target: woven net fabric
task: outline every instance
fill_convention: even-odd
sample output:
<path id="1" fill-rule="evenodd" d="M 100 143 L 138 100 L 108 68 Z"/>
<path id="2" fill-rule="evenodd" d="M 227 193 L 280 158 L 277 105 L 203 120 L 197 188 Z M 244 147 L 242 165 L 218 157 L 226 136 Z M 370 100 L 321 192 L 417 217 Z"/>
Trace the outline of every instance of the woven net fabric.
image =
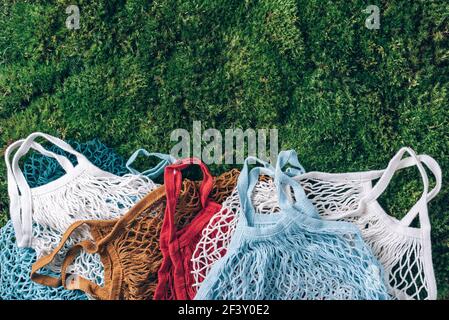
<path id="1" fill-rule="evenodd" d="M 157 186 L 153 181 L 142 175 L 134 175 L 128 174 L 121 176 L 112 175 L 106 176 L 93 176 L 90 171 L 86 170 L 72 179 L 67 183 L 49 192 L 32 194 L 33 214 L 33 234 L 32 247 L 36 252 L 38 259 L 49 254 L 58 244 L 62 235 L 72 223 L 81 220 L 113 220 L 120 217 L 137 202 Z M 99 256 L 83 255 L 78 256 L 68 272 L 82 275 L 101 284 L 103 275 Z M 72 235 L 64 249 L 60 251 L 58 257 L 48 268 L 54 272 L 60 272 L 61 263 L 67 249 L 72 245 L 84 239 L 90 239 L 90 235 L 86 228 L 81 228 Z"/>
<path id="2" fill-rule="evenodd" d="M 241 212 L 238 190 L 235 188 L 227 199 L 223 201 L 221 210 L 215 214 L 204 229 L 194 251 L 191 259 L 193 270 L 192 272 L 194 280 L 193 286 L 196 290 L 206 277 L 214 263 L 219 259 L 224 256 L 228 247 L 238 222 L 238 218 Z M 277 205 L 277 197 L 273 180 L 266 176 L 262 176 L 257 183 L 251 199 L 257 214 L 274 214 L 280 211 Z"/>
<path id="3" fill-rule="evenodd" d="M 159 241 L 163 220 L 165 208 L 165 197 L 162 197 L 147 207 L 130 221 L 119 235 L 108 246 L 109 250 L 113 250 L 117 255 L 123 277 L 120 291 L 112 294 L 116 299 L 135 300 L 149 300 L 153 299 L 157 284 L 157 276 L 162 260 L 162 254 L 159 247 Z M 180 198 L 179 215 L 176 222 L 180 225 L 186 225 L 194 218 L 198 210 L 199 199 L 198 190 L 194 182 L 186 180 L 184 180 Z M 100 240 L 109 234 L 112 228 L 101 228 L 93 227 L 92 230 L 95 239 Z M 117 262 L 113 267 L 119 267 Z M 111 288 L 112 292 L 118 288 Z M 116 271 L 110 270 L 111 273 Z"/>
<path id="4" fill-rule="evenodd" d="M 163 197 L 137 216 L 126 228 L 126 232 L 114 241 L 113 245 L 116 249 L 123 267 L 124 277 L 124 287 L 122 299 L 142 299 L 146 300 L 154 298 L 154 294 L 157 286 L 158 274 L 162 261 L 162 253 L 160 249 L 160 236 L 165 210 L 165 197 Z M 199 182 L 194 183 L 184 179 L 179 200 L 176 207 L 175 223 L 179 229 L 183 228 L 192 222 L 201 209 L 199 190 Z M 210 195 L 211 200 L 218 202 L 225 201 L 235 187 L 239 173 L 236 169 L 221 175 L 215 179 L 214 186 Z M 136 264 L 136 260 L 141 262 Z"/>
<path id="5" fill-rule="evenodd" d="M 301 184 L 321 215 L 326 219 L 349 221 L 357 225 L 360 230 L 365 241 L 371 248 L 377 258 L 383 266 L 388 278 L 389 290 L 392 296 L 401 299 L 427 299 L 429 291 L 429 282 L 425 274 L 424 259 L 424 248 L 422 239 L 402 234 L 391 228 L 391 221 L 382 217 L 377 211 L 363 210 L 363 214 L 351 214 L 360 211 L 361 198 L 365 195 L 363 186 L 360 181 L 347 179 L 343 181 L 328 181 L 314 177 L 306 178 L 299 177 Z M 343 211 L 345 217 L 340 217 Z"/>
<path id="6" fill-rule="evenodd" d="M 210 194 L 210 198 L 215 202 L 221 204 L 229 197 L 235 188 L 240 171 L 236 169 L 232 169 L 222 174 L 217 177 L 214 177 L 214 187 Z M 200 182 L 196 182 L 197 188 L 200 186 Z"/>
<path id="7" fill-rule="evenodd" d="M 221 204 L 217 203 L 209 196 L 214 187 L 214 179 L 210 173 L 208 167 L 198 159 L 192 158 L 187 158 L 170 165 L 165 168 L 164 177 L 167 204 L 162 227 L 160 239 L 160 246 L 163 257 L 161 267 L 158 272 L 158 285 L 153 299 L 172 300 L 189 300 L 193 299 L 196 293 L 196 288 L 192 286 L 194 281 L 192 273 L 191 258 L 204 228 L 215 213 L 221 209 Z M 192 221 L 187 225 L 181 229 L 176 226 L 175 218 L 177 214 L 176 209 L 179 201 L 178 196 L 181 185 L 182 177 L 181 172 L 193 164 L 197 165 L 202 170 L 202 178 L 199 196 L 201 200 L 199 208 L 201 209 Z M 229 193 L 235 185 L 227 183 Z"/>
<path id="8" fill-rule="evenodd" d="M 330 299 L 343 300 L 352 300 L 356 299 L 369 300 L 388 299 L 388 294 L 383 282 L 381 268 L 378 263 L 357 232 L 352 233 L 346 232 L 339 234 L 335 228 L 322 227 L 318 230 L 302 223 L 291 223 L 288 227 L 276 235 L 259 239 L 251 239 L 243 238 L 237 250 L 231 254 L 224 257 L 218 273 L 209 273 L 209 278 L 214 280 L 210 286 L 206 280 L 200 290 L 198 299 L 237 300 L 243 299 L 254 300 L 326 300 Z"/>
<path id="9" fill-rule="evenodd" d="M 326 180 L 321 172 L 319 175 L 309 174 L 294 177 L 301 185 L 323 219 L 350 222 L 355 224 L 359 229 L 365 242 L 382 265 L 388 279 L 387 284 L 391 298 L 424 300 L 429 298 L 429 284 L 431 280 L 426 274 L 424 242 L 421 237 L 416 237 L 401 233 L 391 227 L 391 219 L 375 211 L 367 210 L 360 207 L 362 198 L 366 195 L 366 188 L 364 184 L 371 183 L 371 179 L 350 178 L 336 179 L 330 176 Z M 238 221 L 240 205 L 236 191 L 223 205 L 223 209 L 211 220 L 198 245 L 192 261 L 194 268 L 195 286 L 199 286 L 207 275 L 214 263 L 224 255 L 231 239 Z M 253 194 L 253 202 L 257 213 L 269 212 L 269 207 L 274 211 L 278 210 L 275 186 L 272 182 L 262 191 L 257 188 Z M 258 197 L 267 199 L 267 201 L 258 203 Z M 260 208 L 261 203 L 265 206 Z"/>
<path id="10" fill-rule="evenodd" d="M 63 232 L 74 222 L 80 220 L 105 220 L 118 218 L 136 202 L 157 186 L 152 181 L 143 176 L 139 176 L 129 175 L 113 177 L 95 177 L 86 172 L 78 176 L 67 184 L 51 192 L 43 194 L 32 195 L 33 211 L 33 219 L 36 224 L 62 232 Z M 33 239 L 33 247 L 37 252 L 39 256 L 45 255 L 50 250 L 54 244 L 47 240 L 41 229 L 40 239 Z"/>
<path id="11" fill-rule="evenodd" d="M 14 230 L 11 221 L 8 221 L 6 225 L 0 229 L 0 299 L 7 300 L 86 300 L 86 295 L 80 291 L 72 291 L 66 290 L 61 287 L 57 288 L 53 288 L 34 283 L 30 278 L 31 267 L 36 259 L 36 254 L 31 248 L 18 248 L 16 244 Z"/>
<path id="12" fill-rule="evenodd" d="M 383 269 L 363 240 L 357 227 L 347 222 L 322 220 L 300 185 L 281 170 L 287 164 L 298 166 L 295 151 L 280 152 L 275 169 L 259 161 L 264 166 L 248 170 L 248 158 L 245 163 L 238 181 L 239 198 L 242 207 L 234 233 L 224 256 L 217 260 L 200 286 L 195 299 L 231 300 L 381 300 L 389 298 L 384 281 Z M 261 172 L 273 176 L 280 209 L 276 214 L 257 214 L 251 198 Z M 294 199 L 290 201 L 286 195 L 293 191 Z"/>
<path id="13" fill-rule="evenodd" d="M 77 151 L 83 154 L 94 165 L 103 170 L 114 174 L 118 176 L 122 176 L 130 172 L 126 167 L 126 161 L 123 157 L 116 153 L 114 149 L 110 148 L 105 145 L 98 139 L 95 139 L 82 143 L 75 141 L 68 141 L 69 144 Z M 25 160 L 23 166 L 23 173 L 27 181 L 31 188 L 42 186 L 63 176 L 65 172 L 58 162 L 53 158 L 45 156 L 37 152 L 32 152 Z M 55 145 L 49 145 L 46 149 L 55 153 L 69 158 L 73 165 L 77 165 L 76 157 Z"/>
<path id="14" fill-rule="evenodd" d="M 304 179 L 298 176 L 299 181 L 303 187 L 308 197 L 316 207 L 319 213 L 324 219 L 348 221 L 356 224 L 359 228 L 365 241 L 370 247 L 374 254 L 382 265 L 389 280 L 389 291 L 395 296 L 392 292 L 405 290 L 411 298 L 422 299 L 426 297 L 427 293 L 426 283 L 424 277 L 422 260 L 416 258 L 422 254 L 422 244 L 419 240 L 392 232 L 385 223 L 378 215 L 374 214 L 351 216 L 350 213 L 358 210 L 360 202 L 364 189 L 360 181 L 347 180 L 343 182 L 335 182 L 316 179 Z M 240 212 L 240 204 L 237 190 L 224 202 L 222 210 L 212 218 L 197 247 L 192 262 L 194 268 L 195 286 L 199 286 L 205 278 L 216 261 L 220 259 L 226 252 L 235 230 Z M 257 213 L 269 212 L 267 208 L 271 208 L 274 212 L 278 211 L 276 190 L 272 180 L 260 190 L 257 184 L 253 196 L 253 203 Z M 398 243 L 400 248 L 399 252 L 402 259 L 397 259 Z M 343 214 L 346 218 L 336 219 Z"/>
<path id="15" fill-rule="evenodd" d="M 129 208 L 152 189 L 153 184 L 144 177 L 127 176 L 123 176 L 123 180 L 112 181 L 108 179 L 97 178 L 93 180 L 88 175 L 86 180 L 79 177 L 76 184 L 72 183 L 70 188 L 65 188 L 46 197 L 37 197 L 34 202 L 36 211 L 34 216 L 36 221 L 33 225 L 33 247 L 36 251 L 39 258 L 48 254 L 55 248 L 61 239 L 64 231 L 75 221 L 92 219 L 96 220 L 101 218 L 113 220 L 121 216 Z M 103 270 L 99 255 L 80 254 L 68 270 L 68 273 L 79 274 L 100 284 L 103 284 Z M 91 239 L 89 231 L 85 228 L 79 228 L 68 240 L 64 249 L 60 251 L 53 264 L 48 267 L 52 272 L 60 272 L 61 263 L 68 249 L 75 244 L 85 239 Z M 96 192 L 97 188 L 88 193 L 89 197 L 80 195 L 78 198 L 76 191 L 89 186 L 89 181 L 96 187 L 100 187 L 105 193 Z M 68 212 L 76 212 L 80 215 L 67 215 L 63 218 L 49 215 L 55 211 Z M 64 206 L 56 208 L 47 204 L 60 203 L 64 199 Z M 68 200 L 63 195 L 68 195 Z M 115 187 L 117 192 L 113 194 Z M 100 211 L 101 207 L 105 211 Z"/>
<path id="16" fill-rule="evenodd" d="M 0 299 L 28 300 L 34 299 L 45 300 L 86 299 L 86 296 L 81 291 L 70 291 L 59 288 L 52 288 L 34 283 L 30 278 L 31 265 L 37 259 L 34 250 L 27 248 L 18 248 L 15 242 L 14 230 L 10 220 L 1 230 L 0 245 L 1 249 L 0 254 Z M 92 140 L 85 143 L 71 142 L 71 144 L 78 151 L 84 154 L 93 164 L 104 170 L 117 175 L 124 175 L 127 171 L 125 164 L 125 159 L 103 144 L 98 140 Z M 34 151 L 24 162 L 24 169 L 23 173 L 27 181 L 31 187 L 37 187 L 48 183 L 62 176 L 65 172 L 55 159 L 48 157 Z M 48 147 L 49 150 L 62 155 L 69 155 L 56 146 L 53 145 Z M 58 241 L 60 236 L 56 231 L 52 230 L 53 231 L 44 233 L 48 235 L 55 234 L 56 236 L 50 241 Z M 39 236 L 40 227 L 36 225 L 33 231 Z M 96 275 L 102 275 L 103 271 L 101 267 L 100 269 L 95 271 Z M 69 156 L 73 164 L 76 164 L 75 157 Z M 47 270 L 50 275 L 52 273 Z"/>
<path id="17" fill-rule="evenodd" d="M 166 202 L 165 194 L 160 192 L 162 187 L 147 195 L 135 206 L 140 208 L 133 212 L 134 208 L 119 220 L 111 221 L 106 226 L 93 221 L 89 225 L 93 240 L 97 243 L 106 237 L 110 237 L 99 252 L 102 262 L 105 266 L 105 283 L 101 288 L 95 284 L 89 288 L 97 288 L 86 293 L 94 298 L 101 299 L 148 300 L 153 298 L 157 284 L 158 272 L 162 262 L 162 255 L 159 245 L 159 240 L 164 217 Z M 199 183 L 184 179 L 177 208 L 176 225 L 180 228 L 190 223 L 200 211 Z M 212 194 L 215 201 L 221 201 L 229 196 L 230 191 L 235 187 L 239 172 L 234 170 L 215 178 Z M 161 194 L 155 200 L 148 201 L 157 191 Z M 114 230 L 119 224 L 119 228 Z M 139 206 L 144 203 L 143 207 Z"/>

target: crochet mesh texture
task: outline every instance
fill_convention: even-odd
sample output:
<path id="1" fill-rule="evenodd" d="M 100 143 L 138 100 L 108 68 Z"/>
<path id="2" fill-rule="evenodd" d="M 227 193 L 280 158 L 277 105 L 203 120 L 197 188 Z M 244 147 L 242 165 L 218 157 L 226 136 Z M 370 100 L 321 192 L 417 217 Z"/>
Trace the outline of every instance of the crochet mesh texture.
<path id="1" fill-rule="evenodd" d="M 31 266 L 36 261 L 36 254 L 32 248 L 17 248 L 13 227 L 11 221 L 8 221 L 6 225 L 0 230 L 0 299 L 15 300 L 75 300 L 86 299 L 85 294 L 80 291 L 69 291 L 62 288 L 52 288 L 34 283 L 30 278 Z M 116 175 L 123 175 L 128 172 L 125 163 L 126 161 L 113 150 L 95 139 L 85 143 L 69 142 L 75 149 L 83 154 L 96 166 L 105 171 L 111 172 Z M 37 187 L 48 183 L 62 176 L 65 172 L 55 159 L 48 157 L 34 151 L 24 162 L 23 167 L 23 173 L 30 187 Z M 46 149 L 58 154 L 68 156 L 74 165 L 76 163 L 76 157 L 68 154 L 56 146 L 52 145 Z M 39 229 L 36 225 L 33 230 L 38 237 Z M 47 270 L 43 272 L 53 276 L 55 274 Z M 52 230 L 49 234 L 56 231 Z"/>
<path id="2" fill-rule="evenodd" d="M 365 241 L 371 248 L 374 254 L 383 266 L 388 278 L 389 291 L 393 297 L 402 293 L 413 299 L 426 299 L 428 295 L 428 282 L 425 278 L 423 259 L 423 244 L 420 239 L 400 234 L 391 230 L 385 219 L 380 219 L 379 215 L 368 212 L 363 215 L 350 216 L 342 219 L 356 224 L 360 230 Z M 316 179 L 305 179 L 300 181 L 308 196 L 317 208 L 321 216 L 327 219 L 334 219 L 343 212 L 349 214 L 357 209 L 363 192 L 362 187 L 359 181 L 352 181 L 338 182 L 321 180 Z"/>
<path id="3" fill-rule="evenodd" d="M 291 223 L 282 231 L 268 237 L 255 239 L 243 237 L 237 250 L 223 259 L 219 273 L 213 274 L 212 285 L 201 298 L 225 300 L 235 299 L 302 300 L 349 300 L 360 299 L 375 300 L 388 298 L 387 291 L 383 283 L 382 269 L 368 248 L 364 243 L 358 232 L 342 231 L 334 227 L 329 227 L 310 228 L 308 223 Z"/>
<path id="4" fill-rule="evenodd" d="M 198 287 L 208 274 L 213 264 L 219 259 L 225 255 L 238 221 L 237 217 L 240 215 L 240 202 L 237 188 L 235 188 L 227 199 L 222 204 L 221 210 L 215 214 L 203 230 L 201 237 L 193 253 L 191 261 L 192 261 L 194 282 L 193 287 Z M 265 176 L 261 176 L 255 187 L 255 191 L 252 194 L 252 202 L 255 208 L 257 214 L 273 214 L 278 212 L 277 201 L 277 197 L 276 193 L 272 194 L 274 187 L 273 180 Z"/>
<path id="5" fill-rule="evenodd" d="M 363 215 L 352 216 L 349 214 L 359 209 L 360 200 L 363 195 L 363 188 L 360 181 L 347 180 L 343 182 L 329 181 L 314 178 L 302 179 L 299 175 L 300 182 L 307 195 L 323 218 L 329 220 L 341 220 L 354 223 L 360 230 L 363 238 L 383 267 L 388 281 L 387 285 L 391 296 L 396 297 L 402 293 L 413 299 L 428 299 L 428 282 L 425 278 L 423 259 L 423 244 L 421 240 L 392 231 L 383 219 L 379 219 L 378 215 L 368 213 Z M 195 286 L 199 286 L 209 272 L 213 264 L 224 255 L 234 232 L 240 210 L 240 204 L 236 189 L 223 205 L 222 210 L 213 217 L 203 233 L 202 238 L 198 244 L 192 260 L 195 279 Z M 270 210 L 277 211 L 277 198 L 274 183 L 266 183 L 263 187 L 256 186 L 252 200 L 257 214 L 270 213 Z M 342 215 L 349 215 L 343 219 L 335 218 Z"/>
<path id="6" fill-rule="evenodd" d="M 135 215 L 116 233 L 112 240 L 105 245 L 106 249 L 100 249 L 102 260 L 105 264 L 105 277 L 109 278 L 116 270 L 109 270 L 108 261 L 113 260 L 112 268 L 120 268 L 122 275 L 120 283 L 115 287 L 110 281 L 105 284 L 106 291 L 112 291 L 111 296 L 115 299 L 138 300 L 147 300 L 152 299 L 157 285 L 158 271 L 162 262 L 162 255 L 159 244 L 159 239 L 162 226 L 166 202 L 164 195 L 155 201 L 150 203 L 142 210 Z M 201 209 L 199 194 L 199 183 L 185 179 L 183 182 L 175 219 L 177 226 L 181 228 L 189 223 Z M 233 170 L 215 178 L 211 199 L 219 203 L 227 198 L 234 188 L 237 182 L 239 171 Z M 106 227 L 96 225 L 94 221 L 89 227 L 96 243 L 111 233 L 114 223 Z M 91 293 L 97 300 L 106 298 Z"/>
<path id="7" fill-rule="evenodd" d="M 86 295 L 80 291 L 73 291 L 65 290 L 61 287 L 57 288 L 52 288 L 34 283 L 30 278 L 31 267 L 36 259 L 36 254 L 31 248 L 17 248 L 14 229 L 10 220 L 6 225 L 0 229 L 0 299 L 7 300 L 86 300 Z M 50 271 L 45 274 L 54 275 Z"/>
<path id="8" fill-rule="evenodd" d="M 49 192 L 36 195 L 32 194 L 33 212 L 33 234 L 32 247 L 36 252 L 38 259 L 49 254 L 59 243 L 63 234 L 72 223 L 81 220 L 113 220 L 120 217 L 137 202 L 157 186 L 153 181 L 142 175 L 134 175 L 128 174 L 121 176 L 94 176 L 87 172 L 83 172 L 72 179 L 66 184 Z M 99 256 L 81 254 L 71 266 L 67 273 L 77 274 L 101 284 L 103 280 L 103 270 Z M 86 228 L 80 228 L 71 236 L 66 245 L 53 262 L 47 268 L 54 272 L 59 273 L 61 269 L 61 264 L 68 248 L 84 239 L 90 239 L 90 234 Z M 103 161 L 110 160 L 106 167 L 110 169 L 116 165 L 123 166 L 123 161 L 109 156 L 104 150 L 99 153 L 86 147 L 85 152 L 96 160 L 93 164 Z M 45 171 L 50 170 L 43 165 L 32 165 L 31 168 L 44 168 Z M 60 170 L 51 178 L 54 179 L 61 175 Z M 38 184 L 41 179 L 33 181 Z M 51 164 L 50 169 L 55 166 Z"/>

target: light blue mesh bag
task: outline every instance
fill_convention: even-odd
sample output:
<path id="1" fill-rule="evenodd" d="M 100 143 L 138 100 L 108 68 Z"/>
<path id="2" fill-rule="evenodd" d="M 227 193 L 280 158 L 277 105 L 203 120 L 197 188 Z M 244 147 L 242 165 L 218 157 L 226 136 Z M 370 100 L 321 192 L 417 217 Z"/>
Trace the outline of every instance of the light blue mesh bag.
<path id="1" fill-rule="evenodd" d="M 382 268 L 362 239 L 359 230 L 348 222 L 333 222 L 321 220 L 315 208 L 307 198 L 301 186 L 281 170 L 287 165 L 299 168 L 296 153 L 291 151 L 280 153 L 275 170 L 264 162 L 253 158 L 248 158 L 239 177 L 238 186 L 242 214 L 225 256 L 216 262 L 200 287 L 195 299 L 204 299 L 233 300 L 239 299 L 258 300 L 262 299 L 276 300 L 313 299 L 311 300 L 389 299 L 384 282 L 384 276 Z M 251 201 L 252 191 L 261 174 L 273 176 L 277 190 L 280 210 L 278 214 L 267 215 L 255 214 Z M 248 160 L 257 160 L 265 167 L 256 167 L 249 172 Z M 287 188 L 292 188 L 294 199 L 289 200 Z"/>
<path id="2" fill-rule="evenodd" d="M 168 154 L 156 153 L 151 153 L 144 149 L 138 149 L 132 154 L 126 163 L 126 168 L 133 174 L 138 175 L 142 175 L 146 176 L 151 179 L 155 179 L 161 175 L 164 171 L 165 167 L 170 164 L 173 164 L 176 160 L 174 157 Z M 132 167 L 133 162 L 140 156 L 138 155 L 143 155 L 146 157 L 155 157 L 161 160 L 158 164 L 153 167 L 148 169 L 141 172 Z"/>
<path id="3" fill-rule="evenodd" d="M 18 248 L 16 244 L 14 229 L 10 220 L 6 225 L 0 229 L 0 299 L 7 300 L 86 300 L 85 294 L 80 291 L 74 291 L 64 290 L 63 287 L 57 288 L 47 287 L 35 283 L 30 279 L 31 267 L 36 259 L 36 255 L 33 249 L 29 248 Z"/>
<path id="4" fill-rule="evenodd" d="M 62 288 L 53 288 L 40 285 L 33 282 L 30 278 L 31 267 L 36 259 L 36 254 L 32 249 L 26 248 L 18 248 L 15 239 L 14 230 L 10 220 L 6 225 L 0 229 L 0 299 L 29 300 L 82 300 L 86 299 L 85 294 L 80 291 L 67 291 Z M 113 149 L 107 147 L 98 140 L 92 140 L 85 143 L 70 142 L 70 144 L 78 151 L 85 155 L 93 164 L 103 170 L 121 176 L 128 173 L 125 159 L 117 154 Z M 48 183 L 55 180 L 66 173 L 54 158 L 44 156 L 40 153 L 36 152 L 30 155 L 26 160 L 24 164 L 24 176 L 31 187 L 37 187 Z M 76 165 L 76 158 L 54 145 L 50 145 L 48 150 L 60 155 L 68 157 L 73 164 Z"/>

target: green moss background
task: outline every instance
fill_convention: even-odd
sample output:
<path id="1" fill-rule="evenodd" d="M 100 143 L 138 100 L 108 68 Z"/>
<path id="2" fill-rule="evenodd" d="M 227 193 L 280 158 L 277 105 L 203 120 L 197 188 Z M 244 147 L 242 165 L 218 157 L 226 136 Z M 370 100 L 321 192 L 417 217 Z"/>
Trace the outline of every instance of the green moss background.
<path id="1" fill-rule="evenodd" d="M 449 185 L 447 177 L 449 164 L 449 1 L 398 1 L 254 0 L 120 0 L 28 1 L 0 0 L 0 147 L 3 153 L 7 144 L 37 130 L 69 139 L 83 141 L 97 137 L 127 157 L 137 146 L 167 153 L 173 145 L 169 138 L 172 130 L 178 128 L 191 129 L 193 120 L 201 120 L 204 128 L 218 128 L 223 133 L 226 128 L 278 128 L 280 147 L 296 149 L 306 170 L 339 172 L 379 169 L 384 167 L 401 146 L 410 146 L 418 152 L 431 155 L 440 163 L 444 175 L 442 192 L 430 205 L 434 262 L 440 298 L 449 298 Z M 415 169 L 396 175 L 381 203 L 394 215 L 401 218 L 420 195 L 422 186 Z M 8 212 L 6 172 L 3 160 L 0 165 L 0 225 L 6 221 Z M 361 11 L 371 3 L 381 8 L 381 29 L 371 31 L 365 27 L 366 14 Z M 70 4 L 77 4 L 81 12 L 81 30 L 67 30 L 65 8 Z M 213 171 L 218 174 L 228 166 L 214 166 Z"/>

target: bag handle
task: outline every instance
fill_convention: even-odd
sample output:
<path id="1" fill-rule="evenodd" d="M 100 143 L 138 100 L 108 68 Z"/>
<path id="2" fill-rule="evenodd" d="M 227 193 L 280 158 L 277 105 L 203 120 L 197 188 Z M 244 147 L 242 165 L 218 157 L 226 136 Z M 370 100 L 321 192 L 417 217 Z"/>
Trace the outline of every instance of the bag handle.
<path id="1" fill-rule="evenodd" d="M 440 192 L 442 185 L 442 172 L 441 168 L 435 159 L 427 155 L 418 155 L 418 160 L 428 168 L 434 177 L 435 179 L 435 185 L 433 189 L 427 194 L 427 202 L 429 202 Z"/>
<path id="2" fill-rule="evenodd" d="M 282 161 L 280 163 L 276 163 L 276 168 L 280 168 L 278 169 L 281 170 L 286 166 L 289 166 L 285 171 L 286 174 L 291 177 L 300 175 L 305 173 L 306 171 L 303 166 L 299 163 L 297 152 L 294 150 L 288 150 L 286 151 L 282 151 L 278 156 L 278 161 Z"/>
<path id="3" fill-rule="evenodd" d="M 139 214 L 163 196 L 165 191 L 162 186 L 150 193 L 138 202 L 121 218 L 117 220 L 90 220 L 74 222 L 67 230 L 64 234 L 58 246 L 48 255 L 40 258 L 32 265 L 31 278 L 34 282 L 44 285 L 54 287 L 58 287 L 62 285 L 65 289 L 74 290 L 81 290 L 100 299 L 117 299 L 121 291 L 114 286 L 120 286 L 120 271 L 117 266 L 110 268 L 112 272 L 112 287 L 106 285 L 102 287 L 95 283 L 81 276 L 72 274 L 68 276 L 67 269 L 73 262 L 81 250 L 83 250 L 90 254 L 98 253 L 123 232 L 123 229 Z M 71 247 L 64 258 L 61 268 L 61 276 L 59 278 L 38 273 L 38 271 L 53 262 L 56 256 L 62 249 L 69 238 L 81 225 L 86 225 L 90 227 L 112 227 L 112 231 L 97 241 L 85 240 Z"/>
<path id="4" fill-rule="evenodd" d="M 440 192 L 442 185 L 442 172 L 441 168 L 435 159 L 427 155 L 417 155 L 418 160 L 430 170 L 435 179 L 435 185 L 433 189 L 427 194 L 427 202 L 429 202 Z M 409 158 L 402 159 L 397 169 L 398 170 L 410 167 L 416 165 L 415 160 L 411 157 L 407 157 Z M 378 172 L 380 172 L 380 177 L 386 170 L 382 170 Z"/>
<path id="5" fill-rule="evenodd" d="M 418 155 L 417 157 L 420 162 L 426 166 L 435 177 L 435 187 L 421 198 L 400 221 L 400 225 L 409 226 L 413 221 L 419 213 L 420 219 L 420 223 L 422 227 L 426 227 L 430 228 L 430 221 L 428 215 L 428 211 L 427 204 L 438 194 L 441 189 L 442 185 L 442 172 L 440 167 L 436 160 L 431 157 L 427 155 Z M 410 158 L 404 160 L 406 160 L 410 161 Z"/>
<path id="6" fill-rule="evenodd" d="M 175 212 L 182 186 L 182 170 L 193 164 L 199 165 L 203 175 L 203 179 L 201 183 L 199 193 L 201 205 L 203 209 L 207 207 L 209 201 L 208 197 L 213 187 L 213 179 L 206 165 L 197 158 L 188 158 L 180 160 L 175 163 L 165 167 L 164 176 L 164 184 L 166 196 L 166 204 L 164 217 L 160 233 L 159 243 L 162 256 L 162 262 L 158 272 L 158 284 L 155 291 L 154 298 L 156 300 L 164 299 L 165 295 L 165 288 L 169 279 L 169 270 L 172 264 L 170 244 L 175 243 L 179 247 L 179 243 L 177 235 L 177 229 L 175 221 Z M 196 223 L 191 223 L 192 230 L 187 228 L 188 232 L 197 233 L 206 221 L 197 215 L 194 219 L 197 219 Z M 175 253 L 179 258 L 180 251 L 175 249 Z"/>
<path id="7" fill-rule="evenodd" d="M 30 188 L 19 166 L 19 161 L 22 155 L 27 153 L 29 149 L 33 149 L 45 156 L 53 158 L 57 161 L 66 172 L 71 171 L 74 167 L 68 158 L 57 154 L 46 149 L 40 144 L 32 140 L 22 139 L 15 142 L 8 147 L 5 153 L 5 160 L 7 171 L 8 189 L 8 193 L 10 200 L 10 212 L 11 218 L 15 231 L 17 243 L 19 247 L 27 247 L 31 246 L 32 230 L 32 214 L 31 193 Z M 14 156 L 11 162 L 11 156 L 16 149 L 18 149 Z M 25 144 L 27 147 L 20 151 Z"/>
<path id="8" fill-rule="evenodd" d="M 237 182 L 237 187 L 242 215 L 240 220 L 243 225 L 248 226 L 254 225 L 255 210 L 252 204 L 251 197 L 253 191 L 256 185 L 259 180 L 259 175 L 266 175 L 274 178 L 275 169 L 267 162 L 252 156 L 248 156 L 245 160 Z M 254 164 L 263 166 L 261 167 L 256 167 L 249 171 L 249 163 Z"/>
<path id="9" fill-rule="evenodd" d="M 378 198 L 385 190 L 388 186 L 393 176 L 401 167 L 401 165 L 407 164 L 406 162 L 401 162 L 404 154 L 408 153 L 410 156 L 410 160 L 407 161 L 409 164 L 416 165 L 421 175 L 422 180 L 423 184 L 423 195 L 427 195 L 428 192 L 429 182 L 427 174 L 424 168 L 418 158 L 416 154 L 412 149 L 407 147 L 402 147 L 397 153 L 390 161 L 379 180 L 375 185 L 368 196 L 367 195 L 367 200 L 374 200 Z"/>
<path id="10" fill-rule="evenodd" d="M 167 165 L 175 163 L 176 159 L 172 156 L 168 154 L 156 153 L 151 153 L 144 149 L 138 149 L 132 154 L 126 163 L 126 167 L 132 174 L 139 175 L 144 175 L 153 180 L 159 176 L 163 173 L 164 169 Z M 147 157 L 151 157 L 153 156 L 162 160 L 154 167 L 146 170 L 142 172 L 140 172 L 133 168 L 131 166 L 139 155 L 143 155 Z"/>
<path id="11" fill-rule="evenodd" d="M 83 225 L 92 225 L 96 223 L 95 221 L 77 221 L 70 226 L 64 234 L 59 244 L 50 254 L 39 259 L 32 265 L 31 278 L 36 283 L 47 286 L 56 287 L 62 286 L 66 289 L 73 290 L 79 289 L 89 294 L 102 299 L 109 299 L 109 295 L 106 288 L 102 287 L 91 281 L 83 277 L 76 275 L 67 275 L 67 267 L 73 262 L 80 251 L 84 250 L 88 253 L 93 254 L 98 252 L 99 248 L 97 244 L 90 240 L 85 240 L 71 247 L 64 258 L 61 269 L 61 277 L 55 277 L 38 273 L 38 271 L 51 263 L 62 249 L 70 236 L 79 228 Z M 111 221 L 102 221 L 105 223 L 111 223 Z"/>
<path id="12" fill-rule="evenodd" d="M 34 132 L 27 137 L 23 142 L 19 149 L 17 150 L 16 155 L 17 157 L 15 161 L 13 158 L 13 167 L 15 166 L 15 162 L 19 161 L 21 157 L 27 153 L 30 147 L 30 144 L 38 138 L 42 138 L 53 144 L 63 150 L 75 156 L 78 162 L 83 161 L 88 161 L 86 157 L 77 151 L 64 141 L 56 137 L 40 132 Z"/>
<path id="13" fill-rule="evenodd" d="M 297 211 L 300 211 L 308 216 L 315 218 L 320 218 L 320 217 L 315 207 L 307 197 L 304 190 L 300 184 L 292 178 L 290 177 L 288 173 L 297 172 L 305 172 L 304 168 L 300 165 L 296 151 L 292 150 L 283 151 L 278 155 L 278 159 L 276 163 L 275 179 L 275 183 L 278 195 L 280 208 L 291 212 L 287 209 L 293 208 Z M 287 174 L 282 169 L 287 165 L 291 165 L 294 169 L 287 168 Z M 291 199 L 289 190 L 291 186 L 295 200 Z"/>
<path id="14" fill-rule="evenodd" d="M 176 237 L 175 213 L 182 186 L 182 175 L 181 171 L 193 164 L 199 165 L 203 175 L 199 191 L 200 201 L 203 209 L 206 207 L 209 201 L 209 195 L 213 187 L 213 178 L 207 166 L 197 158 L 188 158 L 179 160 L 175 163 L 165 167 L 164 176 L 164 183 L 166 194 L 166 204 L 165 215 L 162 227 L 161 234 L 168 234 L 167 242 L 172 242 Z"/>
<path id="15" fill-rule="evenodd" d="M 442 176 L 441 169 L 436 161 L 432 158 L 430 156 L 424 155 L 417 156 L 415 152 L 409 147 L 403 147 L 398 152 L 390 161 L 379 180 L 368 195 L 363 200 L 367 202 L 372 200 L 376 200 L 385 190 L 389 184 L 394 174 L 400 169 L 416 165 L 421 175 L 423 186 L 423 191 L 421 197 L 409 211 L 400 221 L 400 225 L 409 226 L 419 213 L 421 227 L 430 228 L 430 223 L 427 210 L 427 203 L 437 195 L 441 188 Z M 435 187 L 429 192 L 429 180 L 426 172 L 424 168 L 423 163 L 428 167 L 435 177 L 436 181 Z M 402 159 L 405 153 L 410 154 L 410 158 Z"/>

